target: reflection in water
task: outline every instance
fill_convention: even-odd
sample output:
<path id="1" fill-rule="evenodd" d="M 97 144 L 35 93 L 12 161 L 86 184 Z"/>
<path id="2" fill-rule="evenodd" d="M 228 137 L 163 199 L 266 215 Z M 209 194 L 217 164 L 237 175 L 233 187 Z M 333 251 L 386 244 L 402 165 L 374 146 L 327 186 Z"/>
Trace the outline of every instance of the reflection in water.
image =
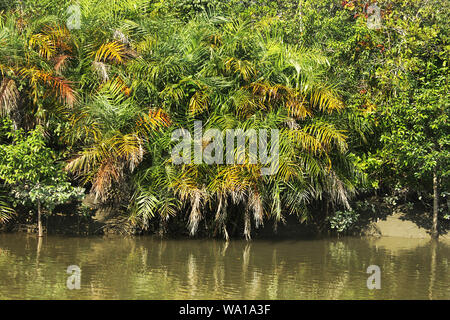
<path id="1" fill-rule="evenodd" d="M 433 298 L 433 289 L 435 281 L 436 273 L 436 255 L 437 245 L 437 241 L 432 241 L 430 245 L 431 247 L 431 269 L 430 276 L 429 295 L 429 299 L 432 300 Z"/>
<path id="2" fill-rule="evenodd" d="M 29 299 L 285 299 L 450 299 L 450 244 L 441 242 L 435 243 L 421 240 L 388 238 L 376 239 L 362 239 L 350 238 L 326 240 L 272 242 L 268 241 L 243 242 L 237 241 L 232 242 L 191 240 L 175 241 L 150 238 L 69 238 L 50 236 L 38 241 L 36 237 L 16 234 L 0 234 L 0 299 L 24 298 Z M 381 267 L 381 290 L 370 290 L 366 288 L 367 267 L 373 264 Z M 68 265 L 78 265 L 81 269 L 81 290 L 69 290 L 66 286 Z"/>

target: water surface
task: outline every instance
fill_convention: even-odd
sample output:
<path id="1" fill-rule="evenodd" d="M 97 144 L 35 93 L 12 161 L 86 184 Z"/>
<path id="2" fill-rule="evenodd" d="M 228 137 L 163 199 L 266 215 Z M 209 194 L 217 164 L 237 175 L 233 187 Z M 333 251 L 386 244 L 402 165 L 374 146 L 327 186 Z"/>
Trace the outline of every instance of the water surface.
<path id="1" fill-rule="evenodd" d="M 254 241 L 249 243 L 241 241 L 226 242 L 206 240 L 162 240 L 149 237 L 126 238 L 72 237 L 46 236 L 40 244 L 35 236 L 20 234 L 0 234 L 0 299 L 450 299 L 450 244 L 444 242 L 434 243 L 426 240 L 395 238 L 367 239 L 352 238 L 299 241 Z M 71 265 L 78 265 L 81 270 L 81 290 L 69 290 L 66 284 L 68 276 L 67 267 Z M 379 265 L 381 272 L 381 289 L 369 290 L 366 283 L 369 276 L 366 272 L 369 265 Z"/>

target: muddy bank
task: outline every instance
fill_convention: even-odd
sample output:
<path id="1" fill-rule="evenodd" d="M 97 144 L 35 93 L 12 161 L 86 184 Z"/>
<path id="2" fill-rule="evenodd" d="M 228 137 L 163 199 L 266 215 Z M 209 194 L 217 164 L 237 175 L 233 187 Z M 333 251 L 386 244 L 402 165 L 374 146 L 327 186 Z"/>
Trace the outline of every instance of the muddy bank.
<path id="1" fill-rule="evenodd" d="M 167 238 L 190 238 L 187 227 L 188 222 L 188 214 L 171 217 L 169 221 L 156 218 L 150 220 L 146 229 L 132 223 L 126 214 L 114 211 L 115 206 L 101 206 L 92 199 L 88 197 L 82 202 L 87 209 L 78 212 L 75 207 L 59 208 L 61 213 L 45 216 L 43 221 L 44 229 L 47 234 L 75 235 L 81 236 L 88 235 L 163 235 Z M 359 219 L 352 227 L 339 235 L 408 238 L 413 239 L 431 239 L 431 217 L 427 209 L 416 202 L 412 206 L 403 204 L 389 205 L 380 197 L 371 197 L 359 211 Z M 320 237 L 331 237 L 338 236 L 330 227 L 328 220 L 330 213 L 320 207 L 314 209 L 313 219 L 303 222 L 297 216 L 285 214 L 281 222 L 275 223 L 273 219 L 266 220 L 263 225 L 258 228 L 252 222 L 251 227 L 252 239 L 308 239 Z M 0 231 L 34 233 L 38 232 L 34 215 L 21 215 L 22 219 L 13 221 L 7 226 L 0 226 Z M 242 211 L 230 212 L 227 224 L 227 231 L 231 239 L 242 239 L 244 224 Z M 216 230 L 217 226 L 213 220 L 207 222 L 203 220 L 194 238 L 221 238 L 222 234 Z M 450 240 L 450 221 L 441 219 L 439 223 L 440 228 L 440 238 Z"/>
<path id="2" fill-rule="evenodd" d="M 80 217 L 76 215 L 54 215 L 44 220 L 44 228 L 46 233 L 50 234 L 73 235 L 107 235 L 111 234 L 122 235 L 132 235 L 159 234 L 160 230 L 156 227 L 145 231 L 134 225 L 124 216 L 101 217 Z M 401 212 L 396 212 L 389 215 L 379 217 L 369 220 L 362 221 L 355 231 L 346 235 L 377 237 L 388 237 L 418 239 L 430 239 L 430 228 L 425 222 L 428 215 L 423 212 L 421 220 L 417 218 L 417 214 L 413 217 L 409 214 Z M 329 231 L 321 231 L 316 224 L 308 224 L 300 222 L 296 216 L 287 216 L 284 224 L 279 222 L 276 227 L 272 221 L 267 221 L 263 227 L 252 229 L 252 239 L 292 239 L 311 238 L 336 235 Z M 15 223 L 3 227 L 0 231 L 13 232 L 37 233 L 37 223 L 30 222 Z M 169 238 L 178 237 L 189 237 L 187 232 L 179 232 L 184 229 L 181 223 L 178 230 L 166 230 L 165 237 Z M 450 240 L 450 232 L 445 224 L 441 226 L 440 239 Z M 231 239 L 239 239 L 243 236 L 238 229 Z M 200 234 L 195 238 L 208 238 L 208 236 Z"/>
<path id="3" fill-rule="evenodd" d="M 406 213 L 398 212 L 391 215 L 373 222 L 368 227 L 365 234 L 370 236 L 385 237 L 399 237 L 403 238 L 426 239 L 430 239 L 430 228 L 426 228 L 423 224 L 419 224 L 411 220 Z M 450 232 L 441 227 L 440 239 L 450 240 Z"/>

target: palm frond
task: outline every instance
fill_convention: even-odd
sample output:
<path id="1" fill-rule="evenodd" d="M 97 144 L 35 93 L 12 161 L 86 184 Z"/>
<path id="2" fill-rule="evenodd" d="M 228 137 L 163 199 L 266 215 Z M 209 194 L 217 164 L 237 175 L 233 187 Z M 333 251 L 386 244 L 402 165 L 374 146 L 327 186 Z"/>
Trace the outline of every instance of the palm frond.
<path id="1" fill-rule="evenodd" d="M 118 41 L 114 41 L 107 43 L 103 44 L 94 52 L 92 54 L 94 57 L 95 61 L 100 62 L 107 62 L 109 61 L 117 63 L 123 63 L 126 57 L 126 52 L 124 44 Z"/>

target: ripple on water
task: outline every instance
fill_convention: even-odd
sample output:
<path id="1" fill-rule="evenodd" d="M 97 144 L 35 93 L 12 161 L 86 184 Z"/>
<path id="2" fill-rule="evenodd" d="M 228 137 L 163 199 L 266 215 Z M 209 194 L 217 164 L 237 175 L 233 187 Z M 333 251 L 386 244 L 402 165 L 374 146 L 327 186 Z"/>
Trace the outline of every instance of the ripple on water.
<path id="1" fill-rule="evenodd" d="M 254 241 L 250 243 L 239 241 L 232 242 L 187 240 L 183 241 L 163 241 L 150 238 L 108 238 L 90 237 L 84 238 L 47 236 L 39 243 L 35 237 L 21 234 L 0 234 L 0 299 L 235 299 L 450 299 L 450 245 L 443 243 L 432 245 L 429 241 L 397 238 L 375 240 L 351 238 L 305 241 Z M 367 290 L 367 267 L 374 264 L 381 268 L 382 290 Z M 68 290 L 66 286 L 68 265 L 78 265 L 81 269 L 81 290 Z"/>

